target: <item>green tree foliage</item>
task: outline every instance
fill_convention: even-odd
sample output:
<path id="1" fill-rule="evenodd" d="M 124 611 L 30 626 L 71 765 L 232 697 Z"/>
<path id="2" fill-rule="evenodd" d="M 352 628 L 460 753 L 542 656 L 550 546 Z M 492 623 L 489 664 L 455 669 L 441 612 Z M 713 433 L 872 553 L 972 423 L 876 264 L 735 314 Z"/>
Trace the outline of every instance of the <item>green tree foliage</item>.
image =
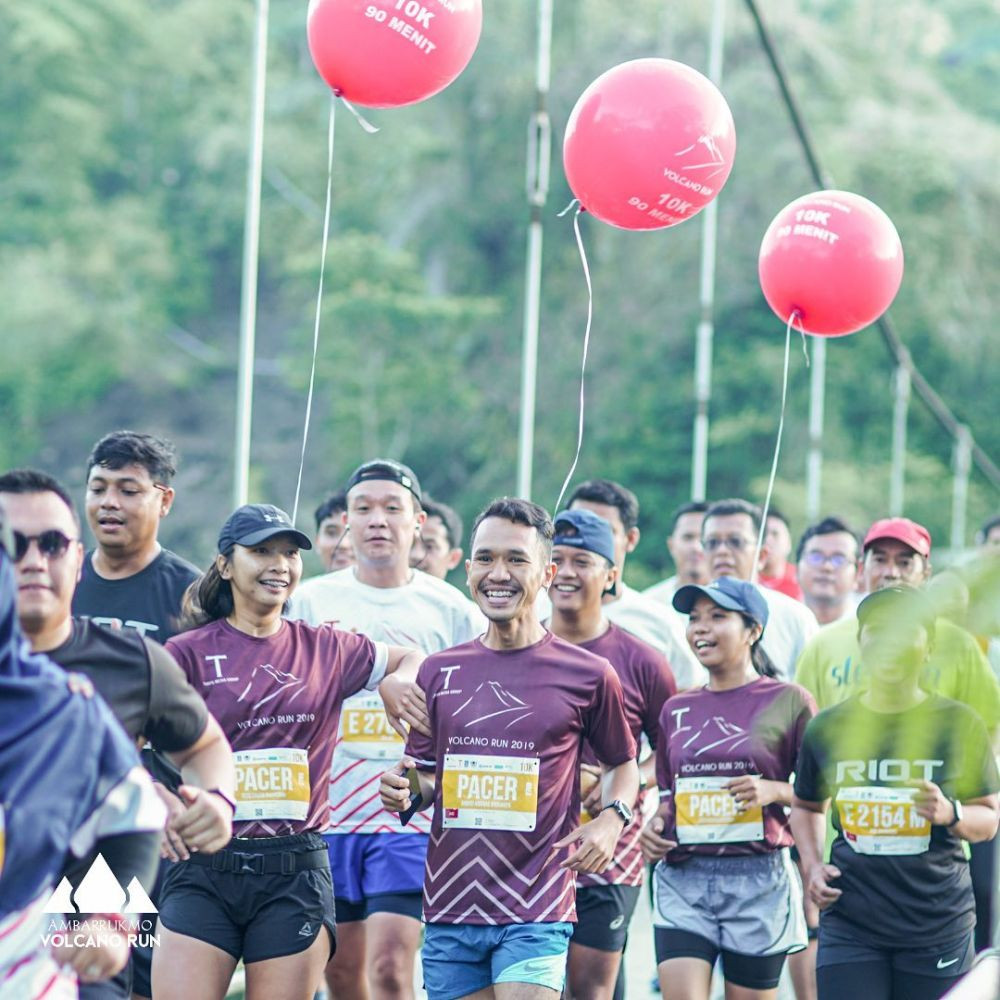
<path id="1" fill-rule="evenodd" d="M 112 426 L 152 428 L 176 439 L 183 455 L 172 544 L 203 562 L 229 501 L 254 4 L 194 0 L 41 0 L 0 9 L 0 276 L 4 353 L 0 377 L 0 464 L 33 462 L 77 482 L 89 443 Z M 382 131 L 370 136 L 337 107 L 331 230 L 302 514 L 365 456 L 389 453 L 413 464 L 430 490 L 471 516 L 491 495 L 514 490 L 526 236 L 525 131 L 534 102 L 535 4 L 526 0 L 486 3 L 482 41 L 467 71 L 442 95 L 415 107 L 369 113 Z M 838 185 L 870 197 L 893 217 L 905 245 L 907 273 L 892 315 L 917 363 L 994 458 L 1000 457 L 1000 431 L 993 416 L 1000 345 L 990 327 L 996 297 L 1000 44 L 992 3 L 963 0 L 917 0 L 910 4 L 844 4 L 828 0 L 774 0 L 762 5 L 821 153 Z M 594 281 L 594 320 L 584 445 L 577 477 L 604 475 L 629 483 L 642 500 L 644 538 L 630 573 L 649 583 L 667 567 L 662 542 L 671 508 L 688 497 L 700 223 L 648 234 L 620 232 L 584 216 L 580 225 Z M 729 0 L 723 87 L 738 126 L 737 163 L 720 201 L 709 492 L 763 497 L 778 417 L 784 327 L 767 309 L 756 282 L 756 257 L 762 232 L 782 205 L 813 187 L 745 6 Z M 271 3 L 252 478 L 254 497 L 292 505 L 311 355 L 325 183 L 329 95 L 311 65 L 305 43 L 304 4 Z M 596 75 L 626 59 L 659 54 L 705 69 L 710 4 L 556 0 L 552 64 L 553 171 L 544 221 L 544 268 L 534 498 L 551 506 L 573 456 L 586 291 L 570 218 L 555 217 L 571 198 L 559 165 L 563 129 L 575 99 Z M 829 344 L 824 507 L 862 523 L 885 512 L 891 400 L 888 355 L 875 329 Z M 916 402 L 911 409 L 908 509 L 944 541 L 949 519 L 950 440 Z M 802 527 L 809 373 L 796 343 L 777 498 Z M 976 520 L 998 505 L 995 492 L 974 479 L 969 515 Z"/>

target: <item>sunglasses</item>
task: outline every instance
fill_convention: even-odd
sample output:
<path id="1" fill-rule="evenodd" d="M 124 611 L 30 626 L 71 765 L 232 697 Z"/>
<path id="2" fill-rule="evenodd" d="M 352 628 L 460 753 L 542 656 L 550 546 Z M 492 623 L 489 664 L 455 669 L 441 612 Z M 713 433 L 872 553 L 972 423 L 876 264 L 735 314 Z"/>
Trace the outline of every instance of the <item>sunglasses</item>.
<path id="1" fill-rule="evenodd" d="M 36 542 L 40 553 L 48 559 L 56 559 L 62 557 L 66 552 L 73 540 L 56 529 L 51 529 L 36 535 L 28 536 L 18 531 L 13 530 L 13 543 L 14 547 L 12 557 L 14 563 L 20 562 L 28 552 L 31 542 Z"/>

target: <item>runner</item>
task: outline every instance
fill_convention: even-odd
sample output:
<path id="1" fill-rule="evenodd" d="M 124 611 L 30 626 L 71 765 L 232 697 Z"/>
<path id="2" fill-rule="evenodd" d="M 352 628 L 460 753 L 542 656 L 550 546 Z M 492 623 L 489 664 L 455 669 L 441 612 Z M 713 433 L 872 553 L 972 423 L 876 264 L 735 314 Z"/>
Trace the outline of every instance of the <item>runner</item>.
<path id="1" fill-rule="evenodd" d="M 329 780 L 330 830 L 326 835 L 335 890 L 340 947 L 326 974 L 330 992 L 338 1000 L 412 1000 L 414 964 L 421 933 L 420 906 L 430 815 L 420 813 L 403 829 L 379 802 L 379 780 L 387 762 L 399 759 L 404 743 L 385 723 L 382 705 L 376 693 L 362 692 L 346 702 Z M 384 642 L 404 643 L 429 654 L 463 642 L 481 633 L 486 625 L 474 605 L 454 587 L 408 565 L 415 538 L 425 522 L 420 484 L 412 470 L 392 460 L 373 460 L 354 470 L 347 484 L 349 538 L 356 554 L 357 566 L 306 582 L 292 601 L 290 615 L 314 624 L 327 621 Z"/>
<path id="2" fill-rule="evenodd" d="M 485 636 L 427 658 L 417 680 L 427 694 L 432 736 L 411 733 L 401 766 L 382 775 L 382 802 L 388 810 L 404 811 L 411 798 L 410 776 L 419 781 L 421 801 L 435 804 L 424 888 L 424 915 L 427 925 L 423 956 L 425 986 L 431 1000 L 471 997 L 505 1000 L 554 1000 L 562 989 L 575 910 L 574 874 L 607 869 L 638 792 L 637 750 L 624 713 L 621 684 L 609 662 L 554 636 L 536 619 L 535 602 L 539 589 L 551 583 L 555 569 L 549 560 L 553 528 L 547 512 L 528 501 L 506 498 L 492 502 L 475 520 L 467 569 L 470 591 L 490 622 Z M 581 741 L 588 740 L 607 769 L 598 817 L 580 826 L 579 776 Z"/>
<path id="3" fill-rule="evenodd" d="M 130 431 L 115 431 L 98 441 L 87 461 L 88 474 L 85 505 L 87 520 L 96 540 L 96 548 L 87 553 L 73 603 L 73 615 L 88 616 L 97 623 L 119 629 L 133 630 L 163 643 L 174 634 L 185 590 L 198 575 L 198 568 L 161 546 L 157 538 L 161 521 L 169 515 L 176 493 L 170 484 L 175 473 L 176 456 L 173 445 L 164 439 Z"/>
<path id="4" fill-rule="evenodd" d="M 814 901 L 822 909 L 817 972 L 820 1000 L 863 997 L 867 1000 L 932 1000 L 943 995 L 972 963 L 975 911 L 971 880 L 960 841 L 983 842 L 997 833 L 999 781 L 984 723 L 967 707 L 921 688 L 921 675 L 936 634 L 933 606 L 918 590 L 890 586 L 868 596 L 858 608 L 859 642 L 869 681 L 862 692 L 821 713 L 808 727 L 797 767 L 792 823 Z M 830 864 L 823 864 L 824 812 L 832 799 L 836 832 Z"/>
<path id="5" fill-rule="evenodd" d="M 156 1000 L 215 1000 L 224 996 L 239 958 L 245 962 L 248 995 L 277 1000 L 310 1000 L 334 946 L 334 903 L 326 847 L 318 832 L 327 824 L 326 779 L 343 700 L 361 689 L 379 687 L 393 716 L 420 725 L 424 714 L 407 708 L 417 690 L 410 680 L 421 657 L 415 652 L 335 630 L 331 625 L 314 627 L 280 617 L 302 574 L 300 549 L 311 547 L 308 537 L 294 528 L 284 512 L 270 505 L 245 505 L 231 515 L 220 532 L 216 561 L 200 581 L 197 604 L 205 625 L 170 639 L 168 647 L 221 723 L 234 748 L 238 789 L 233 807 L 235 836 L 227 848 L 209 857 L 199 852 L 172 866 L 166 877 L 160 907 L 160 945 L 153 957 L 153 983 Z M 409 678 L 389 675 L 404 665 Z"/>
<path id="6" fill-rule="evenodd" d="M 316 525 L 315 549 L 322 562 L 325 572 L 331 572 L 345 568 L 354 564 L 354 551 L 347 537 L 347 531 L 344 515 L 346 511 L 346 496 L 342 489 L 327 498 L 316 510 L 314 514 Z"/>
<path id="7" fill-rule="evenodd" d="M 119 884 L 128 886 L 134 877 L 148 887 L 154 875 L 164 812 L 138 759 L 138 755 L 101 699 L 68 683 L 67 676 L 44 657 L 27 653 L 17 622 L 14 575 L 8 553 L 15 556 L 23 544 L 12 534 L 0 505 L 0 996 L 28 1000 L 76 998 L 78 981 L 101 980 L 123 968 L 129 955 L 126 944 L 109 940 L 86 944 L 86 936 L 97 929 L 80 915 L 83 940 L 48 950 L 42 941 L 54 914 L 44 912 L 68 855 L 93 859 L 100 851 Z"/>
<path id="8" fill-rule="evenodd" d="M 770 620 L 764 593 L 747 581 L 723 577 L 706 586 L 686 585 L 675 594 L 674 607 L 689 614 L 688 641 L 711 676 L 707 687 L 675 696 L 662 709 L 656 771 L 662 806 L 642 832 L 643 850 L 648 860 L 660 860 L 655 873 L 654 939 L 664 1000 L 708 1000 L 713 966 L 721 955 L 727 998 L 773 998 L 787 954 L 805 949 L 807 939 L 799 880 L 787 852 L 792 840 L 784 807 L 791 802 L 790 776 L 807 722 L 815 712 L 811 696 L 798 686 L 779 682 L 760 641 Z"/>
<path id="9" fill-rule="evenodd" d="M 568 502 L 569 509 L 587 509 L 608 521 L 615 543 L 615 561 L 618 571 L 618 583 L 613 594 L 606 594 L 603 600 L 605 616 L 612 622 L 658 649 L 670 662 L 679 686 L 685 688 L 699 681 L 687 673 L 688 659 L 683 629 L 676 619 L 658 603 L 626 585 L 624 581 L 625 566 L 628 553 L 634 551 L 641 539 L 638 525 L 639 503 L 633 492 L 612 480 L 594 479 L 583 482 L 575 488 Z M 545 606 L 543 618 L 549 611 Z"/>
<path id="10" fill-rule="evenodd" d="M 789 559 L 792 549 L 790 527 L 787 519 L 781 511 L 772 506 L 767 512 L 765 535 L 766 557 L 763 559 L 758 581 L 761 586 L 776 590 L 795 600 L 802 601 L 803 593 L 798 581 L 796 566 Z"/>
<path id="11" fill-rule="evenodd" d="M 677 688 L 669 665 L 661 653 L 610 622 L 602 615 L 602 595 L 617 584 L 613 537 L 608 522 L 587 510 L 568 510 L 556 515 L 552 557 L 557 572 L 549 589 L 553 612 L 548 626 L 554 635 L 610 661 L 622 685 L 626 716 L 637 747 L 643 733 L 655 751 L 661 707 Z M 622 956 L 632 915 L 641 890 L 644 868 L 639 841 L 641 823 L 630 823 L 622 833 L 611 866 L 601 873 L 579 875 L 577 881 L 577 919 L 569 949 L 567 996 L 597 1000 L 625 994 Z M 591 748 L 586 746 L 581 774 L 584 820 L 599 812 L 601 800 L 600 768 Z M 640 795 L 631 807 L 634 814 L 641 814 L 643 791 L 647 783 L 655 783 L 655 758 L 650 754 L 640 768 Z"/>
<path id="12" fill-rule="evenodd" d="M 761 522 L 761 508 L 742 499 L 727 499 L 711 503 L 703 523 L 703 542 L 712 579 L 728 576 L 750 582 L 755 568 L 754 559 Z M 807 641 L 817 632 L 818 626 L 814 616 L 802 603 L 776 590 L 762 588 L 761 593 L 768 606 L 768 630 L 762 646 L 783 680 L 793 680 L 797 662 Z M 766 557 L 766 544 L 760 554 L 761 564 Z"/>
<path id="13" fill-rule="evenodd" d="M 411 551 L 410 562 L 411 566 L 445 581 L 449 572 L 461 563 L 463 552 L 462 546 L 463 530 L 462 520 L 454 509 L 439 501 L 424 497 L 422 506 L 427 516 Z"/>
<path id="14" fill-rule="evenodd" d="M 861 596 L 857 592 L 859 551 L 857 536 L 840 518 L 827 517 L 808 526 L 799 540 L 796 555 L 799 583 L 803 592 L 803 601 L 814 614 L 819 625 L 826 625 L 844 618 L 853 618 L 856 605 Z"/>

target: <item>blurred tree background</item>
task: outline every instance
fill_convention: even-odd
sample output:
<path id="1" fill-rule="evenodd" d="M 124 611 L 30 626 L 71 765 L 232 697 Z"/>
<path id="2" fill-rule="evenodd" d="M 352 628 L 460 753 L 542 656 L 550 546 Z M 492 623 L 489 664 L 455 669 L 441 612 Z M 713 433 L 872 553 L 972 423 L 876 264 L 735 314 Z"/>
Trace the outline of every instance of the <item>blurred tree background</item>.
<path id="1" fill-rule="evenodd" d="M 0 467 L 31 463 L 54 472 L 82 494 L 85 456 L 96 437 L 119 426 L 159 432 L 179 446 L 178 502 L 164 542 L 203 565 L 230 504 L 241 255 L 254 9 L 251 0 L 217 4 L 196 0 L 39 0 L 0 9 L 0 290 L 3 348 L 0 382 Z M 468 70 L 444 93 L 415 107 L 369 113 L 382 131 L 369 136 L 338 108 L 332 223 L 314 411 L 299 520 L 362 459 L 385 454 L 411 463 L 429 491 L 471 518 L 484 501 L 515 488 L 526 226 L 525 133 L 534 98 L 535 4 L 529 0 L 485 0 L 483 38 Z M 891 315 L 917 364 L 994 460 L 1000 460 L 1000 424 L 995 417 L 1000 338 L 995 335 L 1000 251 L 1000 20 L 994 0 L 913 0 L 909 3 L 766 0 L 761 3 L 822 158 L 838 184 L 876 201 L 896 223 L 906 251 L 906 275 Z M 594 281 L 594 320 L 585 439 L 577 476 L 618 478 L 639 494 L 644 538 L 629 569 L 633 584 L 653 582 L 668 565 L 662 542 L 672 507 L 688 498 L 700 230 L 697 222 L 648 234 L 620 232 L 586 217 L 581 221 Z M 758 291 L 755 259 L 767 222 L 790 200 L 814 188 L 744 4 L 729 0 L 723 85 L 738 128 L 736 166 L 720 198 L 709 496 L 764 494 L 778 417 L 783 330 Z M 325 185 L 328 91 L 313 69 L 305 43 L 306 3 L 271 0 L 251 499 L 292 505 L 309 369 Z M 534 499 L 551 506 L 574 453 L 586 290 L 569 217 L 555 217 L 571 198 L 561 171 L 562 130 L 579 93 L 601 72 L 626 59 L 658 54 L 705 70 L 710 3 L 556 0 L 552 61 L 553 183 L 546 209 Z M 876 330 L 829 343 L 823 508 L 862 526 L 887 510 L 892 365 Z M 950 511 L 951 440 L 916 400 L 910 410 L 906 509 L 946 545 Z M 775 500 L 803 528 L 808 371 L 799 352 L 793 355 L 786 433 Z M 969 527 L 1000 507 L 995 490 L 973 474 Z"/>

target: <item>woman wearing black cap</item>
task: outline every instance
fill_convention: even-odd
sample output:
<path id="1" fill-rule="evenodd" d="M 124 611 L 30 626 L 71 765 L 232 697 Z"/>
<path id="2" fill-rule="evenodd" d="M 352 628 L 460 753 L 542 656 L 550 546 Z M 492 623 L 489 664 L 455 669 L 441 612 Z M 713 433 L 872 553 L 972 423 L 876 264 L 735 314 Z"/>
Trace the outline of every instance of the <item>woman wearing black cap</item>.
<path id="1" fill-rule="evenodd" d="M 858 607 L 858 642 L 868 681 L 866 690 L 819 714 L 807 728 L 797 768 L 791 821 L 813 901 L 822 909 L 816 975 L 821 1000 L 854 996 L 874 1000 L 937 1000 L 972 963 L 975 908 L 971 880 L 961 841 L 979 842 L 993 838 L 998 826 L 998 776 L 984 724 L 971 708 L 921 689 L 919 679 L 934 641 L 934 608 L 921 591 L 896 586 L 871 593 Z M 824 813 L 833 800 L 835 836 L 829 864 L 823 864 Z"/>
<path id="2" fill-rule="evenodd" d="M 302 576 L 300 549 L 311 547 L 308 537 L 296 530 L 284 512 L 270 505 L 246 505 L 232 514 L 221 530 L 215 562 L 199 582 L 193 614 L 201 626 L 172 638 L 167 645 L 233 744 L 237 773 L 237 799 L 233 803 L 235 836 L 226 849 L 210 856 L 194 853 L 168 871 L 160 906 L 160 946 L 154 953 L 153 984 L 156 1000 L 211 1000 L 224 997 L 238 960 L 245 961 L 247 995 L 285 1000 L 310 1000 L 318 986 L 334 946 L 334 903 L 327 851 L 319 832 L 327 826 L 327 775 L 343 699 L 365 688 L 378 688 L 394 726 L 427 724 L 413 678 L 423 656 L 406 648 L 375 643 L 363 636 L 282 618 L 282 611 Z"/>
<path id="3" fill-rule="evenodd" d="M 768 617 L 767 604 L 756 587 L 748 582 L 724 576 L 706 586 L 687 585 L 676 591 L 673 607 L 689 616 L 686 640 L 709 674 L 708 685 L 670 698 L 661 711 L 656 763 L 661 806 L 643 832 L 643 849 L 648 861 L 659 861 L 654 874 L 655 941 L 661 988 L 665 1000 L 709 998 L 713 965 L 720 956 L 729 1000 L 774 997 L 786 954 L 805 948 L 806 936 L 799 882 L 787 852 L 792 840 L 784 808 L 792 801 L 789 781 L 806 725 L 816 711 L 813 700 L 803 688 L 774 680 L 774 668 L 759 645 Z"/>

